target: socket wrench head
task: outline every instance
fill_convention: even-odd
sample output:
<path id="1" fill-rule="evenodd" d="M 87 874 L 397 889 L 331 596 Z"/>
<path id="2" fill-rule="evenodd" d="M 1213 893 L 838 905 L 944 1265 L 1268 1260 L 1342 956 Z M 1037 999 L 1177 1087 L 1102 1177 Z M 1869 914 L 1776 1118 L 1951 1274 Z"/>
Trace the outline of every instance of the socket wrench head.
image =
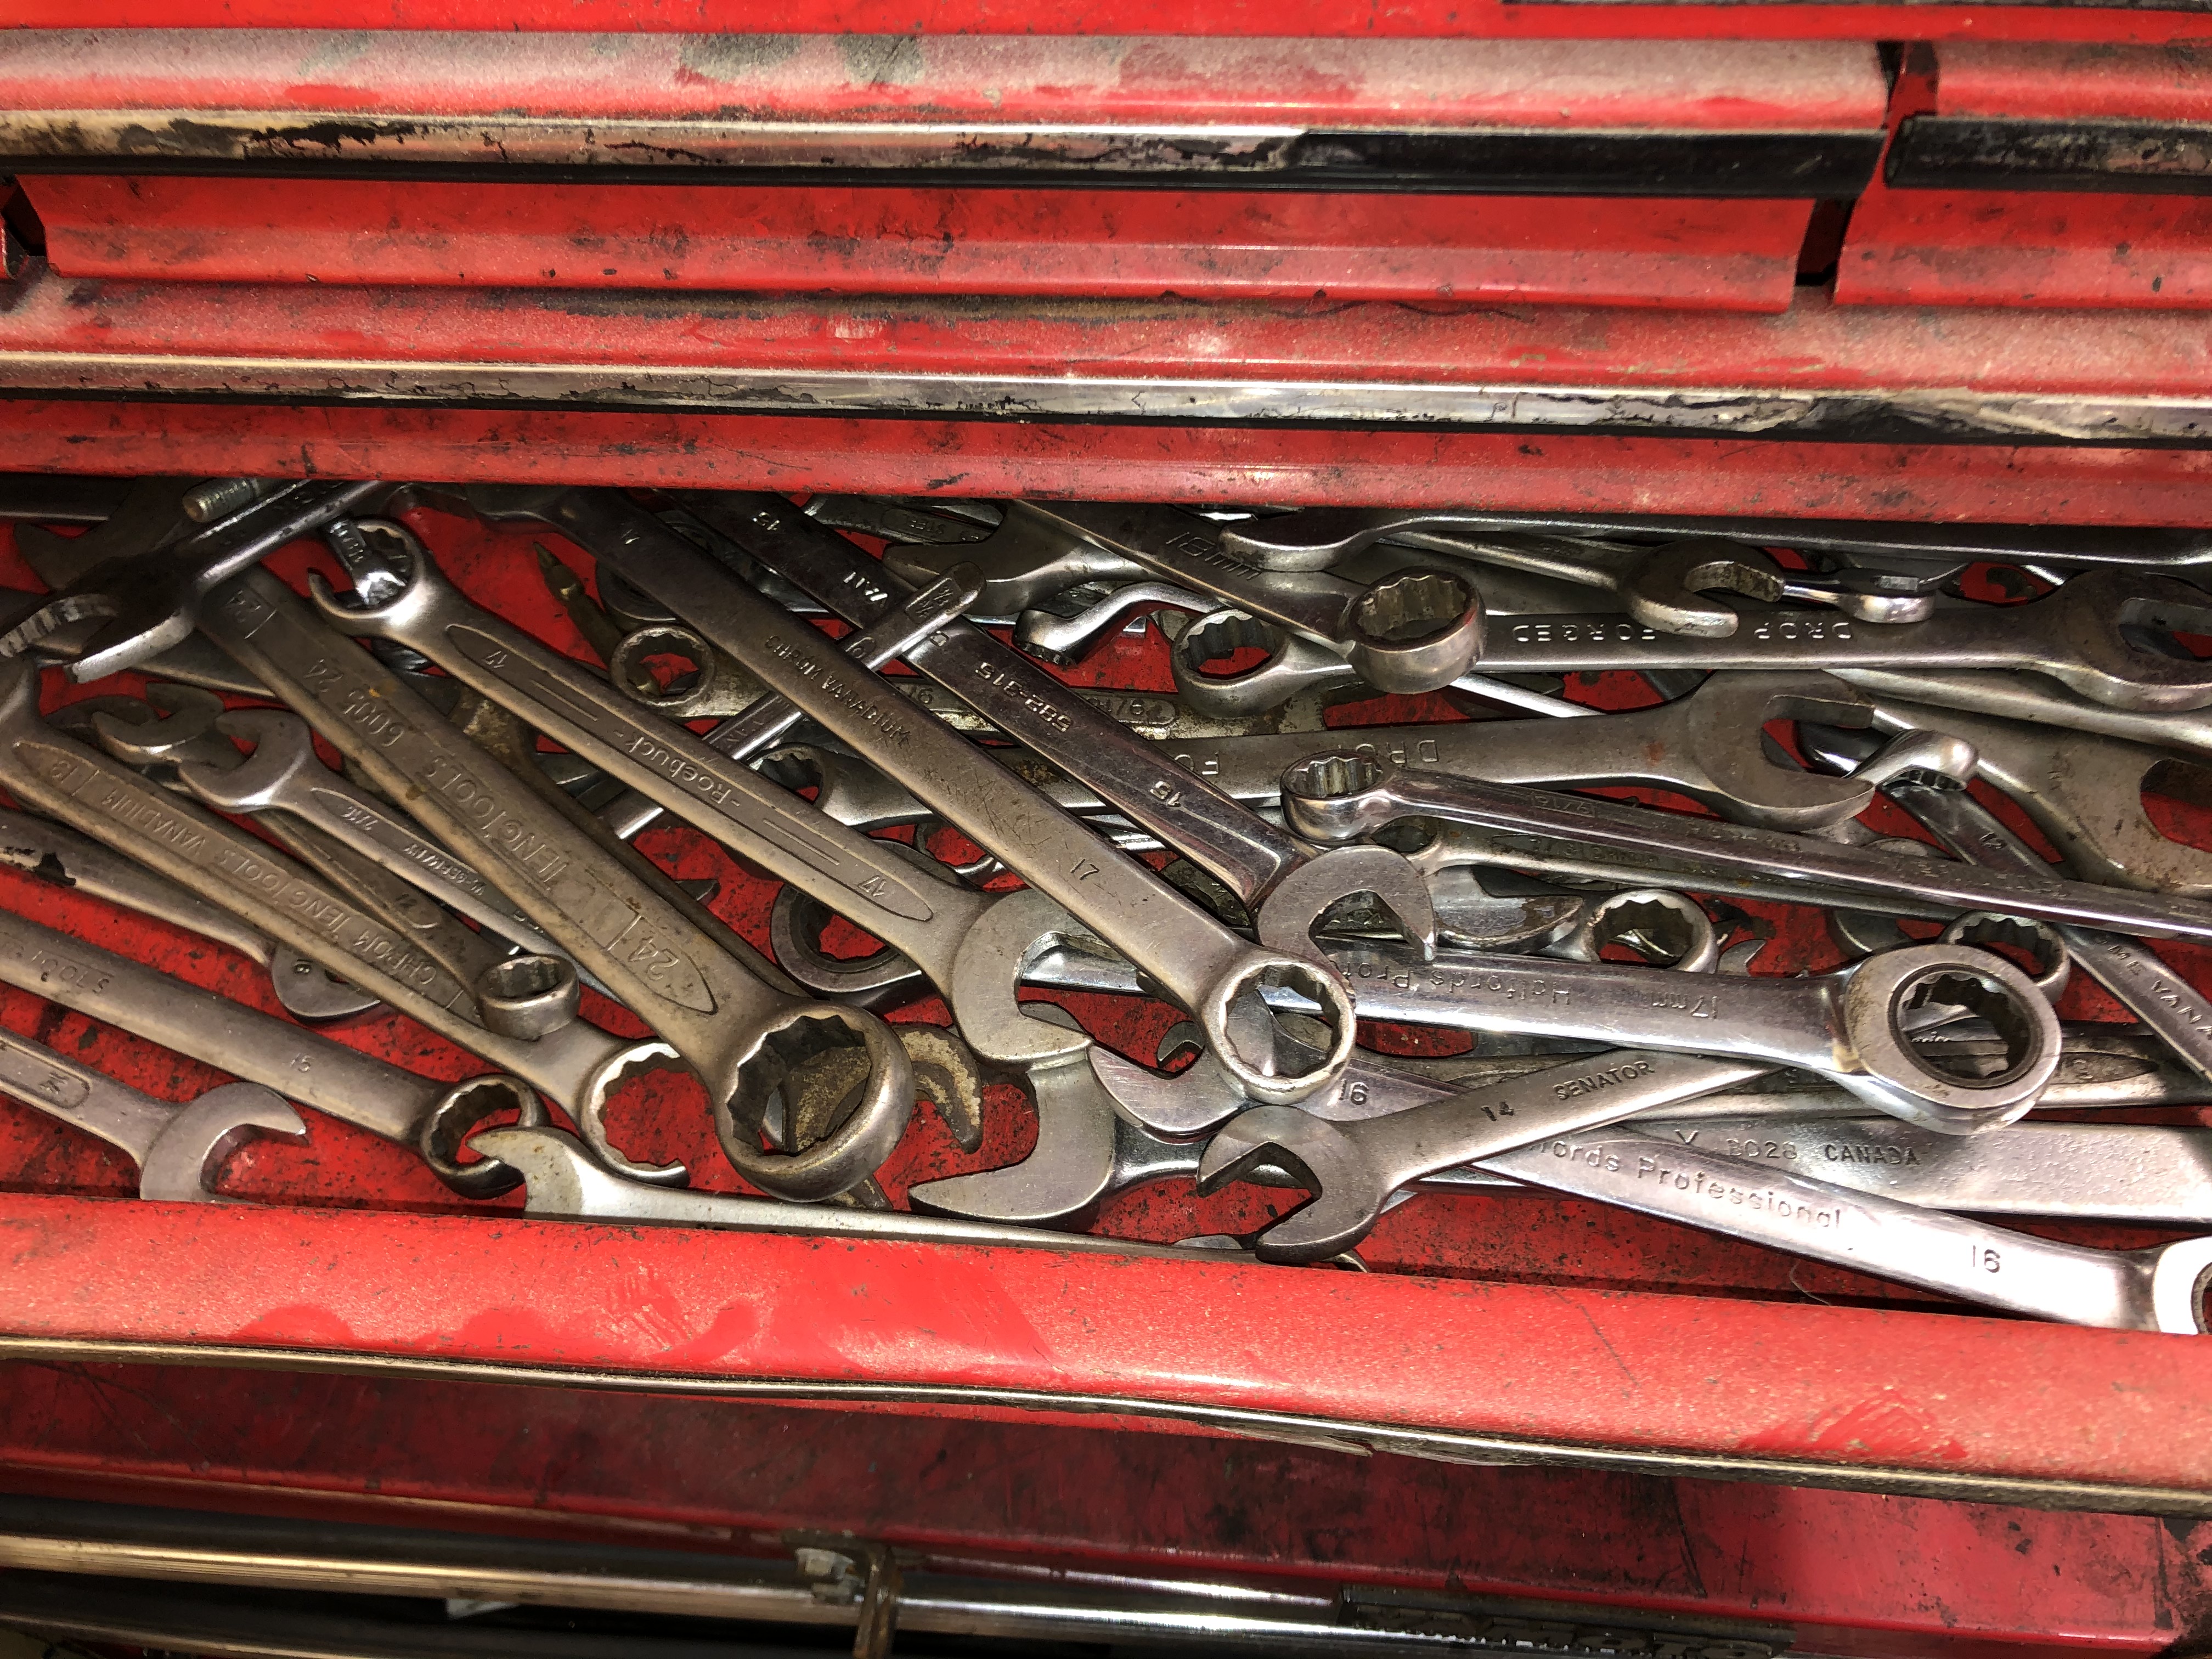
<path id="1" fill-rule="evenodd" d="M 820 1002 L 796 1005 L 762 1030 L 739 1066 L 738 1088 L 727 1097 L 713 1102 L 717 1138 L 732 1165 L 748 1182 L 775 1196 L 805 1202 L 835 1197 L 874 1171 L 894 1151 L 912 1115 L 915 1093 L 908 1052 L 880 1018 L 859 1010 Z M 773 1107 L 779 1105 L 786 1082 L 813 1059 L 833 1049 L 860 1049 L 867 1068 L 836 1114 L 834 1128 L 811 1146 L 769 1151 L 763 1146 Z"/>
<path id="2" fill-rule="evenodd" d="M 1881 952 L 1846 969 L 1839 1010 L 1842 1036 L 1859 1061 L 1856 1071 L 1835 1074 L 1839 1085 L 1887 1113 L 1941 1133 L 1967 1133 L 2014 1121 L 2033 1107 L 2057 1066 L 2062 1041 L 2057 1017 L 2039 988 L 2018 967 L 1990 952 L 1962 945 L 1926 945 Z M 2003 1047 L 2003 1063 L 1986 1076 L 1966 1073 L 1934 1050 L 1925 1054 L 1915 1046 L 1915 1033 L 1961 1015 L 1985 1019 Z"/>

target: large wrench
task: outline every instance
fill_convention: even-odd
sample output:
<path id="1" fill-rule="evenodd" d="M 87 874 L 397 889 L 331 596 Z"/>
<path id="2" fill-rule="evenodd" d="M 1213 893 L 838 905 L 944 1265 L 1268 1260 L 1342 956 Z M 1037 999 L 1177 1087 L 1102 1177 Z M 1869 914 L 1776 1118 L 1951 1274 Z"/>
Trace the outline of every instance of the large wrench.
<path id="1" fill-rule="evenodd" d="M 603 491 L 518 489 L 470 491 L 470 502 L 489 516 L 529 516 L 555 526 L 673 609 L 784 699 L 844 741 L 873 755 L 884 769 L 933 809 L 963 824 L 977 840 L 1091 932 L 1126 954 L 1204 1025 L 1212 1048 L 1256 1099 L 1294 1099 L 1318 1086 L 1348 1058 L 1354 1024 L 1350 995 L 1335 975 L 1304 955 L 1253 947 L 1135 862 L 1113 853 L 1078 821 L 1029 790 L 994 759 L 932 718 L 911 713 L 902 698 L 808 625 L 796 622 L 626 500 Z M 1272 1031 L 1243 1025 L 1241 1047 L 1231 1024 L 1248 1020 L 1256 990 L 1271 981 L 1294 985 L 1323 1006 L 1334 1036 L 1322 1064 L 1279 1070 Z M 830 535 L 778 498 L 763 497 L 760 512 L 794 535 Z M 967 624 L 954 622 L 936 631 L 949 640 L 961 636 Z M 893 608 L 887 589 L 877 599 L 884 611 Z"/>
<path id="2" fill-rule="evenodd" d="M 1624 1128 L 1555 1134 L 1485 1158 L 1484 1169 L 1552 1190 L 1595 1199 L 1977 1302 L 2081 1325 L 2179 1334 L 2205 1332 L 2204 1287 L 2212 1275 L 2212 1238 L 2195 1238 L 2143 1251 L 2111 1252 L 2055 1243 L 1874 1194 L 1850 1190 Z M 1267 1107 L 1234 1121 L 1207 1150 L 1200 1180 L 1206 1188 L 1232 1178 L 1239 1164 L 1266 1159 L 1292 1164 L 1322 1196 L 1260 1237 L 1257 1252 L 1310 1251 L 1343 1230 L 1337 1217 L 1381 1203 L 1402 1170 L 1424 1162 L 1416 1130 L 1381 1131 L 1390 1119 L 1336 1125 L 1289 1109 Z M 1664 1099 L 1678 1085 L 1664 1072 L 1620 1077 L 1615 1100 Z M 1529 1100 L 1531 1078 L 1501 1088 L 1490 1103 L 1497 1110 Z M 1342 1209 L 1331 1203 L 1331 1192 L 1346 1195 Z"/>
<path id="3" fill-rule="evenodd" d="M 2194 709 L 2212 704 L 2212 663 L 2170 655 L 2128 637 L 2129 628 L 2174 632 L 2212 632 L 2212 595 L 2176 578 L 2099 569 L 2086 573 L 2039 599 L 2017 605 L 1941 610 L 1925 622 L 1878 629 L 1808 612 L 1766 612 L 1725 641 L 1692 640 L 1658 633 L 1626 617 L 1581 616 L 1510 617 L 1493 629 L 1479 666 L 1492 674 L 1674 668 L 2032 668 L 2101 703 L 2142 710 Z"/>
<path id="4" fill-rule="evenodd" d="M 538 959 L 521 957 L 496 965 L 486 984 L 464 985 L 398 929 L 324 883 L 259 839 L 140 775 L 112 757 L 54 731 L 37 718 L 38 671 L 19 660 L 0 666 L 0 781 L 18 798 L 127 855 L 136 856 L 197 895 L 240 916 L 440 1035 L 542 1090 L 583 1124 L 596 1125 L 607 1098 L 632 1074 L 668 1066 L 675 1054 L 664 1042 L 620 1039 L 580 1019 L 561 1018 L 558 994 L 527 979 Z"/>
<path id="5" fill-rule="evenodd" d="M 143 1094 L 83 1064 L 12 1032 L 0 1030 L 0 1091 L 113 1146 L 129 1157 L 140 1171 L 139 1197 L 171 1201 L 214 1201 L 214 1183 L 230 1153 L 246 1140 L 264 1136 L 304 1139 L 307 1127 L 280 1097 L 257 1084 L 240 1082 L 220 1085 L 185 1105 L 171 1105 Z"/>
<path id="6" fill-rule="evenodd" d="M 1290 768 L 1284 777 L 1285 816 L 1300 832 L 1318 842 L 1346 842 L 1406 818 L 1428 818 L 1468 828 L 1455 854 L 1479 861 L 1516 863 L 1648 885 L 1656 876 L 1698 891 L 1756 890 L 1762 896 L 1822 902 L 1863 894 L 1893 915 L 1944 917 L 1977 909 L 2146 936 L 2212 939 L 2212 905 L 2186 898 L 2159 898 L 2027 872 L 1983 870 L 1595 799 L 1436 775 L 1412 775 L 1375 758 L 1332 750 Z"/>
<path id="7" fill-rule="evenodd" d="M 465 738 L 362 648 L 326 626 L 272 575 L 252 570 L 213 596 L 205 625 L 211 636 L 278 691 L 388 796 L 404 800 L 446 845 L 470 848 L 482 874 L 690 1062 L 706 1085 L 724 1152 L 745 1179 L 779 1196 L 808 1200 L 831 1196 L 866 1179 L 890 1153 L 911 1115 L 915 1098 L 907 1054 L 877 1015 L 791 994 L 765 980 L 653 889 L 600 857 L 598 848 L 562 817 L 547 812 L 526 784 Z M 864 1048 L 870 1068 L 853 1111 L 841 1128 L 801 1152 L 764 1153 L 758 1141 L 785 1073 L 830 1046 Z M 317 604 L 336 615 L 339 602 L 318 577 Z"/>
<path id="8" fill-rule="evenodd" d="M 987 578 L 982 604 L 1026 608 L 1049 593 L 1094 578 L 1148 574 L 1214 597 L 1221 604 L 1278 625 L 1337 654 L 1379 691 L 1412 694 L 1441 688 L 1474 667 L 1485 638 L 1482 598 L 1467 578 L 1444 568 L 1407 568 L 1364 585 L 1317 570 L 1287 574 L 1262 569 L 1225 547 L 1218 525 L 1164 506 L 1017 501 L 1007 502 L 1002 526 L 983 543 L 946 549 L 902 549 L 890 560 L 901 572 L 939 574 L 945 562 L 973 562 Z M 1039 559 L 1040 543 L 1066 549 L 1060 559 Z"/>
<path id="9" fill-rule="evenodd" d="M 462 1164 L 457 1157 L 465 1135 L 488 1117 L 512 1108 L 525 1125 L 545 1121 L 536 1097 L 514 1077 L 495 1073 L 453 1085 L 428 1079 L 4 910 L 0 910 L 0 981 L 188 1056 L 392 1141 L 417 1147 L 441 1181 L 465 1197 L 490 1197 L 512 1188 L 519 1177 L 490 1160 Z"/>
<path id="10" fill-rule="evenodd" d="M 218 906 L 209 904 L 132 859 L 122 857 L 63 824 L 0 807 L 0 861 L 35 878 L 165 921 L 234 950 L 267 969 L 278 1002 L 301 1019 L 330 1019 L 356 1014 L 378 1006 L 378 999 L 333 975 L 290 947 L 273 941 Z"/>

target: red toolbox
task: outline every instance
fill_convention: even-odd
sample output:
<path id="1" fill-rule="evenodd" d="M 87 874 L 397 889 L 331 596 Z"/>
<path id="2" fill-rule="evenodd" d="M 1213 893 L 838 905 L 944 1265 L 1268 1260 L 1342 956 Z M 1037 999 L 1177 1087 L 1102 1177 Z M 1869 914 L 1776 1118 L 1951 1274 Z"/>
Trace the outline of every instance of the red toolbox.
<path id="1" fill-rule="evenodd" d="M 2197 85 L 2212 17 L 2186 8 L 1502 0 L 1369 10 L 1096 3 L 1043 20 L 994 5 L 801 8 L 765 21 L 710 5 L 382 4 L 367 19 L 302 4 L 19 1 L 0 45 L 0 168 L 15 179 L 0 304 L 0 420 L 11 471 L 117 476 L 317 475 L 934 495 L 1497 507 L 1557 514 L 2211 529 Z M 1133 1631 L 953 1595 L 953 1578 L 1183 1597 L 1218 1579 L 1225 1638 L 1518 1643 L 1538 1650 L 1770 1652 L 2195 1651 L 2212 1621 L 2212 1364 L 2197 1342 L 2017 1321 L 1599 1206 L 1531 1197 L 1431 1198 L 1389 1217 L 1357 1273 L 545 1222 L 456 1202 L 408 1152 L 334 1123 L 236 1155 L 222 1206 L 143 1204 L 120 1157 L 0 1101 L 0 1384 L 14 1399 L 0 1469 L 0 1612 L 59 1630 L 71 1571 L 222 1584 L 345 1570 L 378 1593 L 780 1619 L 832 1596 L 714 1578 L 825 1532 L 904 1551 L 910 1632 L 1116 1640 Z M 466 592 L 574 656 L 590 655 L 519 532 L 422 510 L 410 521 Z M 272 1011 L 269 983 L 226 951 L 4 870 L 8 906 Z M 0 1019 L 160 1097 L 188 1097 L 219 1074 L 10 990 Z M 1160 1186 L 1115 1199 L 1095 1230 L 1147 1241 L 1257 1227 L 1283 1195 Z M 732 1188 L 696 1097 L 662 1080 L 618 1103 L 621 1144 Z M 980 1152 L 919 1120 L 885 1186 L 1017 1161 L 1035 1135 L 1020 1092 L 996 1086 Z M 675 873 L 719 879 L 718 914 L 763 948 L 769 886 L 701 836 L 664 829 L 641 843 Z M 1068 674 L 1079 684 L 1169 690 L 1159 639 L 1133 631 Z M 1148 1058 L 1173 1011 L 1103 996 L 1070 1004 L 1111 1045 Z M 454 1078 L 468 1059 L 395 1017 L 345 1040 Z M 1801 969 L 1838 959 L 1803 915 L 1753 906 Z M 1436 697 L 1346 705 L 1337 726 L 1462 716 Z M 173 1630 L 119 1592 L 104 1634 Z M 252 1650 L 322 1651 L 310 1611 Z M 2057 1235 L 2122 1248 L 2172 1236 L 2075 1224 Z M 2200 811 L 2160 798 L 2167 833 L 2209 845 Z M 650 1551 L 618 1595 L 591 1555 Z M 321 1528 L 282 1577 L 276 1522 Z M 2212 987 L 2202 951 L 2162 945 L 2176 971 Z M 272 563 L 295 583 L 325 555 L 303 544 Z M 49 705 L 118 688 L 49 678 Z M 246 1641 L 204 1604 L 206 1650 Z M 1599 1641 L 1601 1618 L 1643 1631 L 1641 1650 Z M 2068 1018 L 2120 1017 L 2079 983 Z M 485 1539 L 465 1561 L 424 1538 Z"/>

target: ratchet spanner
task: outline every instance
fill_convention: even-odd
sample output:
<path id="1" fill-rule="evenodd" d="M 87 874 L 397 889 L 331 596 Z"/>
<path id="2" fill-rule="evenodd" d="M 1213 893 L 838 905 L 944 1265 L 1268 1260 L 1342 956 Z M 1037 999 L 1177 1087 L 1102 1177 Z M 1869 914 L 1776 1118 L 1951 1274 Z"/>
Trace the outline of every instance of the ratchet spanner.
<path id="1" fill-rule="evenodd" d="M 808 1200 L 831 1196 L 869 1176 L 896 1145 L 915 1103 L 908 1055 L 877 1015 L 787 993 L 696 926 L 659 892 L 604 859 L 594 843 L 538 800 L 531 787 L 464 736 L 359 645 L 334 631 L 271 574 L 252 570 L 212 596 L 205 623 L 209 634 L 276 690 L 389 797 L 404 801 L 447 846 L 469 848 L 479 871 L 563 950 L 573 999 L 573 964 L 585 965 L 696 1069 L 708 1090 L 723 1150 L 746 1180 L 779 1196 Z M 835 1133 L 802 1151 L 763 1152 L 758 1142 L 785 1073 L 829 1047 L 864 1048 L 870 1069 L 849 1117 Z M 334 595 L 317 579 L 318 603 L 338 610 Z"/>
<path id="2" fill-rule="evenodd" d="M 148 1040 L 392 1141 L 416 1147 L 441 1181 L 465 1197 L 490 1197 L 511 1189 L 518 1177 L 491 1161 L 459 1162 L 463 1138 L 488 1118 L 511 1109 L 524 1125 L 544 1122 L 545 1115 L 534 1093 L 513 1077 L 495 1073 L 451 1085 L 424 1078 L 9 912 L 0 909 L 0 981 Z M 204 1115 L 201 1124 L 213 1135 L 213 1120 Z M 261 1121 L 249 1114 L 241 1124 Z"/>

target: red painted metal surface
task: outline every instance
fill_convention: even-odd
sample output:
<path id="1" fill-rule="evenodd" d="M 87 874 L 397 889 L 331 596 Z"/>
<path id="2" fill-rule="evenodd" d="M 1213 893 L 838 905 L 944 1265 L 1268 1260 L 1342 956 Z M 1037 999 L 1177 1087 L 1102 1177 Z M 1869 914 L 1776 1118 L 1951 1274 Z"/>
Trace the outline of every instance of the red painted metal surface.
<path id="1" fill-rule="evenodd" d="M 1490 1437 L 1589 1458 L 1680 1453 L 1727 1465 L 1917 1479 L 2062 1481 L 2116 1503 L 2212 1485 L 2212 1349 L 2193 1340 L 2094 1332 L 1948 1311 L 1926 1295 L 1601 1207 L 1516 1195 L 1424 1201 L 1393 1212 L 1366 1248 L 1370 1275 L 1222 1262 L 1066 1258 L 1044 1252 L 844 1244 L 519 1220 L 512 1200 L 464 1215 L 403 1150 L 324 1121 L 305 1146 L 258 1142 L 232 1159 L 225 1189 L 259 1206 L 162 1207 L 120 1200 L 131 1178 L 117 1157 L 27 1108 L 0 1105 L 0 1328 L 18 1351 L 258 1357 L 283 1365 L 376 1358 L 504 1376 L 588 1374 L 634 1386 L 834 1399 L 904 1394 L 910 1410 L 1066 1403 L 1166 1425 L 1218 1425 L 1221 1413 L 1267 1412 L 1383 1437 L 1398 1430 Z M 270 1009 L 248 964 L 26 876 L 6 873 L 0 902 Z M 582 644 L 537 580 L 530 537 L 423 514 L 416 523 L 455 580 L 508 616 L 579 655 Z M 194 1093 L 217 1076 L 11 990 L 0 999 L 0 1018 L 167 1098 Z M 655 1078 L 627 1091 L 609 1116 L 617 1143 L 641 1158 L 684 1158 L 708 1188 L 733 1187 L 694 1089 Z M 1239 1186 L 1204 1200 L 1166 1184 L 1121 1195 L 1099 1222 L 1112 1235 L 1153 1241 L 1257 1226 L 1282 1207 L 1283 1196 Z M 964 1155 L 927 1115 L 886 1173 L 888 1188 L 1021 1157 L 1034 1130 L 1018 1094 L 994 1089 L 983 1149 Z M 680 874 L 720 879 L 720 913 L 762 943 L 768 889 L 702 837 L 671 829 L 646 844 Z M 353 1025 L 344 1039 L 447 1078 L 479 1068 L 402 1019 Z M 1174 1015 L 1157 1004 L 1088 998 L 1070 1004 L 1115 1047 L 1146 1054 Z M 1784 941 L 1774 965 L 1821 967 L 1837 959 L 1813 916 L 1782 907 L 1745 907 Z M 1089 683 L 1164 686 L 1158 648 L 1123 635 L 1081 671 Z M 1350 724 L 1449 713 L 1385 699 L 1340 712 Z M 2067 1236 L 2119 1247 L 2163 1235 L 2105 1226 Z M 2085 981 L 2067 1012 L 2109 1018 L 2115 1010 Z M 50 701 L 104 691 L 52 677 Z M 2173 949 L 2176 965 L 2202 975 L 2205 952 Z M 2208 823 L 2177 806 L 2180 831 L 2203 839 Z M 277 566 L 296 581 L 311 559 L 302 548 Z M 1608 681 L 1577 690 L 1601 702 L 1626 690 Z"/>
<path id="2" fill-rule="evenodd" d="M 235 282 L 899 294 L 1054 295 L 1226 300 L 1432 301 L 1499 299 L 1781 312 L 1791 302 L 1809 202 L 1214 191 L 472 184 L 406 181 L 38 175 L 22 181 L 44 226 L 52 268 L 64 276 Z"/>
<path id="3" fill-rule="evenodd" d="M 773 1554 L 787 1528 L 848 1532 L 912 1551 L 923 1568 L 1226 1580 L 1324 1595 L 1343 1582 L 1453 1594 L 1537 1595 L 1794 1626 L 1797 1648 L 1827 1654 L 1978 1659 L 2061 1652 L 2185 1653 L 2212 1634 L 2212 1524 L 2023 1510 L 1749 1484 L 1466 1466 L 1188 1436 L 1138 1436 L 1076 1425 L 833 1414 L 746 1402 L 599 1395 L 465 1382 L 133 1366 L 0 1366 L 0 1489 L 25 1493 L 744 1554 Z"/>
<path id="4" fill-rule="evenodd" d="M 1017 0 L 821 0 L 779 10 L 778 26 L 802 33 L 1154 34 L 1246 38 L 1309 37 L 1885 40 L 1971 39 L 2154 43 L 2212 37 L 2212 21 L 2200 14 L 2134 7 L 1988 3 L 1672 3 L 1668 0 L 1386 0 L 1350 10 L 1325 0 L 1085 0 L 1043 12 Z M 739 0 L 363 0 L 349 9 L 347 22 L 362 29 L 744 33 L 761 18 Z M 9 21 L 26 29 L 317 28 L 330 22 L 329 0 L 15 0 Z"/>
<path id="5" fill-rule="evenodd" d="M 1895 188 L 1878 176 L 1855 205 L 1833 290 L 1844 305 L 2078 307 L 2200 310 L 2212 306 L 2212 200 L 2200 195 Z M 1967 43 L 1939 50 L 1931 97 L 1901 81 L 1894 118 L 1921 112 L 2069 119 L 2203 120 L 2212 110 L 2212 56 L 2196 47 L 2110 48 Z"/>
<path id="6" fill-rule="evenodd" d="M 477 35 L 317 32 L 306 5 L 290 21 L 301 33 L 228 33 L 238 11 L 208 21 L 209 33 L 98 33 L 97 5 L 57 23 L 35 22 L 18 0 L 9 15 L 27 32 L 0 34 L 0 109 L 18 112 L 116 109 L 337 111 L 396 117 L 514 114 L 586 118 L 1216 125 L 1248 123 L 1331 127 L 1554 127 L 1823 131 L 1879 127 L 1885 88 L 1875 53 L 1866 45 L 1686 41 L 1678 44 L 1316 38 L 1256 40 L 1066 39 L 1097 32 L 1028 10 L 997 39 L 963 38 L 951 23 L 891 23 L 874 40 L 857 15 L 824 31 L 800 8 L 775 16 L 790 33 L 574 35 L 526 33 L 528 6 L 503 5 L 496 23 L 473 21 L 465 0 L 432 26 L 442 31 L 489 27 Z M 1375 27 L 1304 29 L 1278 9 L 1267 37 L 1389 35 Z M 590 6 L 563 7 L 570 27 L 593 28 Z M 194 27 L 188 8 L 178 7 L 163 27 Z M 325 141 L 342 155 L 349 138 L 341 130 Z M 1595 8 L 1543 8 L 1588 16 Z"/>

